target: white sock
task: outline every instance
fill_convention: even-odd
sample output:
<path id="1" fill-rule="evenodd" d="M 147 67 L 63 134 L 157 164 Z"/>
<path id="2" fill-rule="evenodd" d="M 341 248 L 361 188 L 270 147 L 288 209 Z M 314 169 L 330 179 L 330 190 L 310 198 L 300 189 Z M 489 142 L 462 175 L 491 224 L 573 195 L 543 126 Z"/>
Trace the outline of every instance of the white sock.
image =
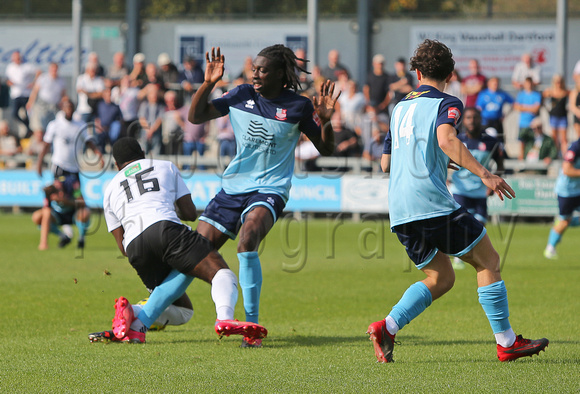
<path id="1" fill-rule="evenodd" d="M 139 332 L 145 332 L 147 331 L 147 327 L 137 318 L 135 318 L 130 327 L 130 329 Z"/>
<path id="2" fill-rule="evenodd" d="M 385 320 L 386 324 L 387 331 L 392 335 L 396 335 L 399 329 L 399 327 L 392 317 L 390 316 L 391 315 L 387 316 Z"/>
<path id="3" fill-rule="evenodd" d="M 516 336 L 512 328 L 511 328 L 507 330 L 506 331 L 494 334 L 496 339 L 497 344 L 498 344 L 503 347 L 511 347 L 514 343 L 516 339 Z"/>
<path id="4" fill-rule="evenodd" d="M 234 320 L 234 310 L 238 296 L 237 282 L 238 282 L 236 275 L 229 269 L 222 269 L 217 272 L 212 281 L 211 291 L 211 295 L 216 307 L 217 320 Z"/>
<path id="5" fill-rule="evenodd" d="M 172 304 L 167 307 L 158 318 L 154 323 L 160 326 L 170 325 L 175 326 L 184 324 L 188 322 L 192 317 L 194 313 L 192 309 L 177 306 Z"/>

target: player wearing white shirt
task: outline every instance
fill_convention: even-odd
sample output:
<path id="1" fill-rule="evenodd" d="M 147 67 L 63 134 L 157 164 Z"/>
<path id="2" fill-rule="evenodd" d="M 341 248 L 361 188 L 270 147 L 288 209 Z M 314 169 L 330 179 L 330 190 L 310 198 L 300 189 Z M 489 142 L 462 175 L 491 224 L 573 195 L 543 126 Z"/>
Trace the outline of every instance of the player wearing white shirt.
<path id="1" fill-rule="evenodd" d="M 217 318 L 215 329 L 219 336 L 237 334 L 259 339 L 267 336 L 267 330 L 258 324 L 234 321 L 234 310 L 237 299 L 237 278 L 214 248 L 210 241 L 180 222 L 176 209 L 184 220 L 194 221 L 198 216 L 190 194 L 177 168 L 171 162 L 145 159 L 145 155 L 136 138 L 125 137 L 118 140 L 113 146 L 113 155 L 119 172 L 106 187 L 104 198 L 104 213 L 108 229 L 113 235 L 122 254 L 127 257 L 147 288 L 152 290 L 151 296 L 135 317 L 134 309 L 123 296 L 116 300 L 112 332 L 89 334 L 89 340 L 107 339 L 135 343 L 145 343 L 145 332 L 173 302 L 184 296 L 186 288 L 196 276 L 212 285 L 211 294 L 216 307 Z"/>

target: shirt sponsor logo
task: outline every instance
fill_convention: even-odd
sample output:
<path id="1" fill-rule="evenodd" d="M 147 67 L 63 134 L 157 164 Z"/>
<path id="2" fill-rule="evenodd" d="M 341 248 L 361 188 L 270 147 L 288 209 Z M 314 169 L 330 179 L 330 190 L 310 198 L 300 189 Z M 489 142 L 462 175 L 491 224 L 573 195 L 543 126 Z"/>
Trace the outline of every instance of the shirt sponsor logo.
<path id="1" fill-rule="evenodd" d="M 277 108 L 277 109 L 275 117 L 278 120 L 283 121 L 287 119 L 287 109 Z"/>
<path id="2" fill-rule="evenodd" d="M 141 166 L 140 163 L 136 163 L 138 164 L 133 165 L 126 169 L 124 173 L 126 177 L 128 177 L 140 171 L 141 170 Z"/>
<path id="3" fill-rule="evenodd" d="M 251 99 L 249 100 L 247 100 L 245 106 L 246 108 L 253 109 L 255 105 L 255 101 Z"/>

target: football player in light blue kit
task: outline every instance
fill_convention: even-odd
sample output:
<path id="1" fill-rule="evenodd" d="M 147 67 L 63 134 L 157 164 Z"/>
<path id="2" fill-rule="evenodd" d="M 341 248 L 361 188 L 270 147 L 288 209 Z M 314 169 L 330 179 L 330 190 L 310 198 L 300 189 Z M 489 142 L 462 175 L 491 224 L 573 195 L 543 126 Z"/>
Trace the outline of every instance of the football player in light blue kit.
<path id="1" fill-rule="evenodd" d="M 217 250 L 229 239 L 234 239 L 239 231 L 240 239 L 238 245 L 239 275 L 247 321 L 258 323 L 259 305 L 262 277 L 261 266 L 257 251 L 260 243 L 272 227 L 282 212 L 288 199 L 294 165 L 294 151 L 301 133 L 305 134 L 313 143 L 322 155 L 331 155 L 334 151 L 334 134 L 330 121 L 338 96 L 333 97 L 334 83 L 328 81 L 321 86 L 320 95 L 312 100 L 299 95 L 295 91 L 299 84 L 297 71 L 305 71 L 296 64 L 297 59 L 292 50 L 282 45 L 273 45 L 262 50 L 253 62 L 253 85 L 243 84 L 233 89 L 220 98 L 208 102 L 209 95 L 224 73 L 224 58 L 219 47 L 206 55 L 207 62 L 204 82 L 193 98 L 188 119 L 193 123 L 201 123 L 229 114 L 235 134 L 237 153 L 224 172 L 222 182 L 222 189 L 208 205 L 200 218 L 197 231 L 214 243 Z M 242 347 L 261 347 L 261 340 L 250 341 L 246 338 L 242 343 Z"/>
<path id="2" fill-rule="evenodd" d="M 392 362 L 395 334 L 426 309 L 432 302 L 453 288 L 455 275 L 448 255 L 458 256 L 476 268 L 479 300 L 487 316 L 496 338 L 498 359 L 506 361 L 538 353 L 548 345 L 548 339 L 529 340 L 515 334 L 510 325 L 506 289 L 499 270 L 499 256 L 493 247 L 483 225 L 456 202 L 446 187 L 447 170 L 450 160 L 481 178 L 482 182 L 501 198 L 515 196 L 513 189 L 500 177 L 493 174 L 477 161 L 457 136 L 456 126 L 461 117 L 463 106 L 460 100 L 442 92 L 450 78 L 455 65 L 450 48 L 439 42 L 426 39 L 417 49 L 410 63 L 411 69 L 416 71 L 420 87 L 408 94 L 394 109 L 391 119 L 391 146 L 389 194 L 389 211 L 392 231 L 396 233 L 414 264 L 427 275 L 425 279 L 410 286 L 386 318 L 370 325 L 367 332 L 373 342 L 376 357 L 379 362 Z"/>
<path id="3" fill-rule="evenodd" d="M 573 216 L 574 211 L 580 209 L 580 139 L 571 144 L 564 157 L 561 171 L 557 179 L 555 187 L 555 192 L 558 196 L 559 212 L 559 220 L 554 225 L 550 232 L 547 245 L 544 251 L 544 257 L 551 259 L 557 259 L 556 247 L 568 227 L 575 227 L 580 225 L 580 218 Z"/>

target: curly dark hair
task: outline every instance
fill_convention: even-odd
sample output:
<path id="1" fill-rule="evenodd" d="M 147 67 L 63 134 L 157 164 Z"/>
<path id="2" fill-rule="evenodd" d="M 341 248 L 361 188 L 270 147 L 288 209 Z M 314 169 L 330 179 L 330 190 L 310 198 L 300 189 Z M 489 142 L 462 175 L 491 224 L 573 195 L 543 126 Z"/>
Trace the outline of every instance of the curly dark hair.
<path id="1" fill-rule="evenodd" d="M 444 44 L 439 41 L 427 39 L 419 45 L 415 51 L 414 55 L 410 60 L 410 64 L 411 70 L 418 70 L 427 78 L 439 81 L 444 81 L 453 71 L 455 67 L 455 63 L 451 50 Z"/>
<path id="2" fill-rule="evenodd" d="M 309 60 L 297 58 L 293 51 L 289 48 L 281 44 L 277 44 L 265 48 L 260 51 L 258 55 L 269 59 L 274 67 L 284 70 L 283 71 L 282 83 L 284 88 L 289 88 L 295 91 L 301 88 L 298 75 L 297 70 L 302 72 L 309 73 L 308 71 L 298 66 L 296 59 L 305 62 Z"/>

